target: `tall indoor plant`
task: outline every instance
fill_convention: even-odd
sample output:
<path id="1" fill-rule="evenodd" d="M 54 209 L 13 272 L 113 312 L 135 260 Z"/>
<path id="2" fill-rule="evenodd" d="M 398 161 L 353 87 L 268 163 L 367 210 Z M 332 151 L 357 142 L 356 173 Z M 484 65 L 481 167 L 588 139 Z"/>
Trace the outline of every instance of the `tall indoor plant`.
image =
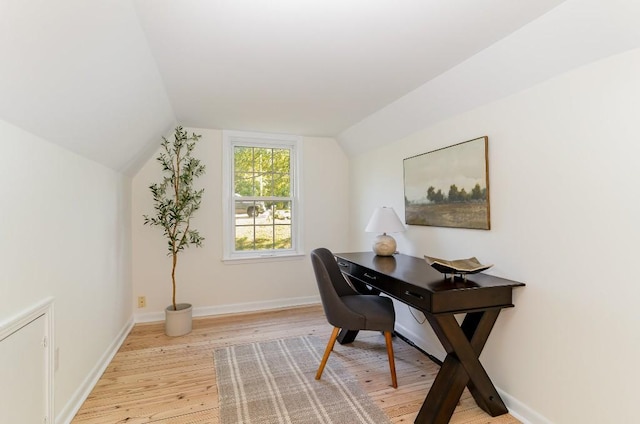
<path id="1" fill-rule="evenodd" d="M 175 130 L 172 143 L 163 136 L 162 150 L 156 159 L 162 166 L 163 177 L 161 182 L 153 184 L 149 187 L 153 197 L 155 215 L 144 215 L 144 224 L 161 227 L 168 242 L 168 255 L 172 257 L 171 279 L 172 283 L 172 304 L 165 309 L 165 331 L 167 335 L 174 336 L 186 334 L 191 331 L 192 319 L 192 305 L 184 303 L 176 303 L 176 270 L 178 255 L 182 250 L 192 244 L 200 248 L 204 239 L 197 230 L 191 228 L 190 221 L 193 215 L 200 207 L 204 189 L 196 190 L 193 186 L 194 180 L 205 172 L 205 166 L 197 159 L 192 156 L 196 143 L 202 137 L 194 133 L 190 135 L 179 125 Z"/>

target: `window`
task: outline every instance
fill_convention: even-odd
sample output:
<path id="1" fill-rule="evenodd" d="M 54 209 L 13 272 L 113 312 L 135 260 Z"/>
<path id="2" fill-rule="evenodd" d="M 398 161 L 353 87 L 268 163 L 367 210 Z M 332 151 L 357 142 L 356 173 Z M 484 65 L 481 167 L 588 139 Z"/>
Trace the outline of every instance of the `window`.
<path id="1" fill-rule="evenodd" d="M 232 131 L 223 131 L 224 187 L 223 193 L 224 215 L 224 259 L 238 259 L 261 258 L 289 256 L 302 254 L 300 238 L 300 202 L 299 197 L 300 137 L 287 135 L 278 135 Z"/>

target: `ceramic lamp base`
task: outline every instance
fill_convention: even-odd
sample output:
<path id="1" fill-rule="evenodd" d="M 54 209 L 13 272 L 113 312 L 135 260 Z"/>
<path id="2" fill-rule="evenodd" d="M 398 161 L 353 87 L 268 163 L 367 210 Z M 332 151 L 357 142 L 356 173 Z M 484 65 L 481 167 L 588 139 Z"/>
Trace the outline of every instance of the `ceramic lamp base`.
<path id="1" fill-rule="evenodd" d="M 395 240 L 393 237 L 386 234 L 381 235 L 377 236 L 372 247 L 374 252 L 379 256 L 392 256 L 396 251 L 397 245 Z"/>

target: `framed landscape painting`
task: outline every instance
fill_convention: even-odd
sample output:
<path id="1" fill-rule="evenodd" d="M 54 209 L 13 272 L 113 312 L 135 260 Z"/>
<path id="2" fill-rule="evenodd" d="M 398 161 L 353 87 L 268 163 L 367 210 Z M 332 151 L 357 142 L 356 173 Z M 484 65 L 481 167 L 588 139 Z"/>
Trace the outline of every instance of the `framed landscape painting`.
<path id="1" fill-rule="evenodd" d="M 444 148 L 404 159 L 405 222 L 409 225 L 418 225 L 478 229 L 490 230 L 489 184 L 488 173 L 488 137 L 485 136 Z"/>

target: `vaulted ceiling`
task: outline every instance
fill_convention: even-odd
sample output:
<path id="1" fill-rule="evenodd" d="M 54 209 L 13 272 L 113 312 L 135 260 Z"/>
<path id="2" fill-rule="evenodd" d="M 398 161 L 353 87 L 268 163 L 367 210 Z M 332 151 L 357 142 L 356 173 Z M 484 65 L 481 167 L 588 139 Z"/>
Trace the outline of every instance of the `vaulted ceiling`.
<path id="1" fill-rule="evenodd" d="M 398 102 L 408 101 L 431 84 L 458 67 L 475 59 L 516 33 L 525 33 L 530 24 L 564 2 L 558 0 L 191 0 L 0 0 L 0 118 L 43 138 L 117 170 L 133 173 L 157 146 L 161 136 L 166 134 L 178 123 L 189 127 L 232 129 L 337 137 L 348 151 L 351 137 L 360 148 L 378 132 L 371 123 L 376 114 L 387 113 Z M 501 74 L 483 61 L 475 71 Z M 592 0 L 570 0 L 566 3 L 596 3 Z M 458 110 L 445 101 L 442 110 Z M 541 70 L 544 60 L 533 58 Z M 541 43 L 560 41 L 541 38 Z"/>

